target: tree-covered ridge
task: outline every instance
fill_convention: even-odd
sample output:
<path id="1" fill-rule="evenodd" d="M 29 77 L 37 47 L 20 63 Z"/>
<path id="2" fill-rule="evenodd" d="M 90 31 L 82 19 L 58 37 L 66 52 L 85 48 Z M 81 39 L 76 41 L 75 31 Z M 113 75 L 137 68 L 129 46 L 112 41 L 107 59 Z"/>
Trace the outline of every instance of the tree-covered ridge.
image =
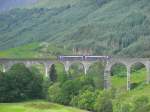
<path id="1" fill-rule="evenodd" d="M 50 9 L 46 8 L 37 8 L 25 9 L 19 10 L 21 9 L 15 9 L 11 11 L 6 13 L 2 13 L 0 16 L 0 49 L 2 50 L 7 49 L 13 47 L 19 46 L 37 41 L 38 42 L 45 41 L 51 44 L 52 43 L 62 45 L 65 49 L 76 47 L 76 46 L 81 47 L 90 47 L 94 49 L 94 53 L 97 54 L 117 55 L 138 56 L 149 57 L 150 53 L 149 52 L 150 32 L 149 34 L 150 28 L 150 15 L 149 17 L 150 4 L 149 0 L 125 0 L 127 1 L 121 0 L 96 0 L 98 1 L 92 0 L 87 0 L 85 1 L 80 1 L 73 5 L 65 5 L 55 8 Z"/>

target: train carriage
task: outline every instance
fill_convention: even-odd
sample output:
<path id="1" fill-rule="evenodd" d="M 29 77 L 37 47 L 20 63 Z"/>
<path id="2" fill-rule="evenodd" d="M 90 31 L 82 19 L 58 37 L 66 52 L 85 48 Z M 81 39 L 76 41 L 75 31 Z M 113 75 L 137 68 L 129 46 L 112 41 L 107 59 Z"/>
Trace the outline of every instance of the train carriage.
<path id="1" fill-rule="evenodd" d="M 104 60 L 108 60 L 112 57 L 108 56 L 58 56 L 58 60 L 63 61 L 91 61 Z"/>
<path id="2" fill-rule="evenodd" d="M 57 58 L 61 61 L 76 61 L 76 60 L 80 61 L 84 60 L 84 57 L 82 56 L 60 56 Z"/>
<path id="3" fill-rule="evenodd" d="M 107 60 L 111 58 L 110 56 L 85 56 L 85 60 L 88 61 L 92 61 L 103 60 Z"/>

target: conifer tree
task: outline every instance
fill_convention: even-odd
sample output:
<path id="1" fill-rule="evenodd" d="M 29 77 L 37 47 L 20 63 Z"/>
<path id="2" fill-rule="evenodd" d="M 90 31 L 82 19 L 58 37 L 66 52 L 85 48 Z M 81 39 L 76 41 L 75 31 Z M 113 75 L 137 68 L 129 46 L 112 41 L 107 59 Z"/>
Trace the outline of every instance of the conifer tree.
<path id="1" fill-rule="evenodd" d="M 55 82 L 57 81 L 57 75 L 55 65 L 52 65 L 50 72 L 50 81 Z"/>

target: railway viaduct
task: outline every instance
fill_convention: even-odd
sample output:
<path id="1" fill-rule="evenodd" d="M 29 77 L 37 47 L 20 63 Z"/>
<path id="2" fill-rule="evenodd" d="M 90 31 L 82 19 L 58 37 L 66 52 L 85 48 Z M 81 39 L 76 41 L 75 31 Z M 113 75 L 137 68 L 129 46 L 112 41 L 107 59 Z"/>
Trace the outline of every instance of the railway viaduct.
<path id="1" fill-rule="evenodd" d="M 45 69 L 45 73 L 46 77 L 48 77 L 48 73 L 52 65 L 58 63 L 62 63 L 64 66 L 66 72 L 68 72 L 72 64 L 77 63 L 79 63 L 83 65 L 84 69 L 84 73 L 86 74 L 90 67 L 91 66 L 95 63 L 103 61 L 105 63 L 104 78 L 104 87 L 105 89 L 109 89 L 111 86 L 111 72 L 112 66 L 119 63 L 125 65 L 127 69 L 127 90 L 130 90 L 131 80 L 130 81 L 131 75 L 131 66 L 137 63 L 141 63 L 141 64 L 145 65 L 147 71 L 147 75 L 146 82 L 148 85 L 150 82 L 150 59 L 148 58 L 116 58 L 104 59 L 91 61 L 81 60 L 75 60 L 63 61 L 59 60 L 41 59 L 5 59 L 1 58 L 0 60 L 0 64 L 1 64 L 3 68 L 3 72 L 4 72 L 11 68 L 12 65 L 19 63 L 25 64 L 28 68 L 29 67 L 36 64 L 43 64 Z"/>

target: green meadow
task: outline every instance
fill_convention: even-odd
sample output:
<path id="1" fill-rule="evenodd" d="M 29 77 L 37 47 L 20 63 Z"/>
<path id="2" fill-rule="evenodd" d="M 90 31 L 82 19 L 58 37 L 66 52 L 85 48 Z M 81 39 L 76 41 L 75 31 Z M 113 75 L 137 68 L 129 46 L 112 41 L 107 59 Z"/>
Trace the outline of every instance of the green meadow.
<path id="1" fill-rule="evenodd" d="M 18 103 L 1 103 L 0 106 L 0 112 L 42 112 L 40 111 L 45 112 L 85 112 L 87 111 L 77 109 L 75 108 L 62 106 L 62 105 L 55 104 L 44 101 L 40 100 L 42 101 L 38 100 L 40 101 L 33 101 Z"/>

